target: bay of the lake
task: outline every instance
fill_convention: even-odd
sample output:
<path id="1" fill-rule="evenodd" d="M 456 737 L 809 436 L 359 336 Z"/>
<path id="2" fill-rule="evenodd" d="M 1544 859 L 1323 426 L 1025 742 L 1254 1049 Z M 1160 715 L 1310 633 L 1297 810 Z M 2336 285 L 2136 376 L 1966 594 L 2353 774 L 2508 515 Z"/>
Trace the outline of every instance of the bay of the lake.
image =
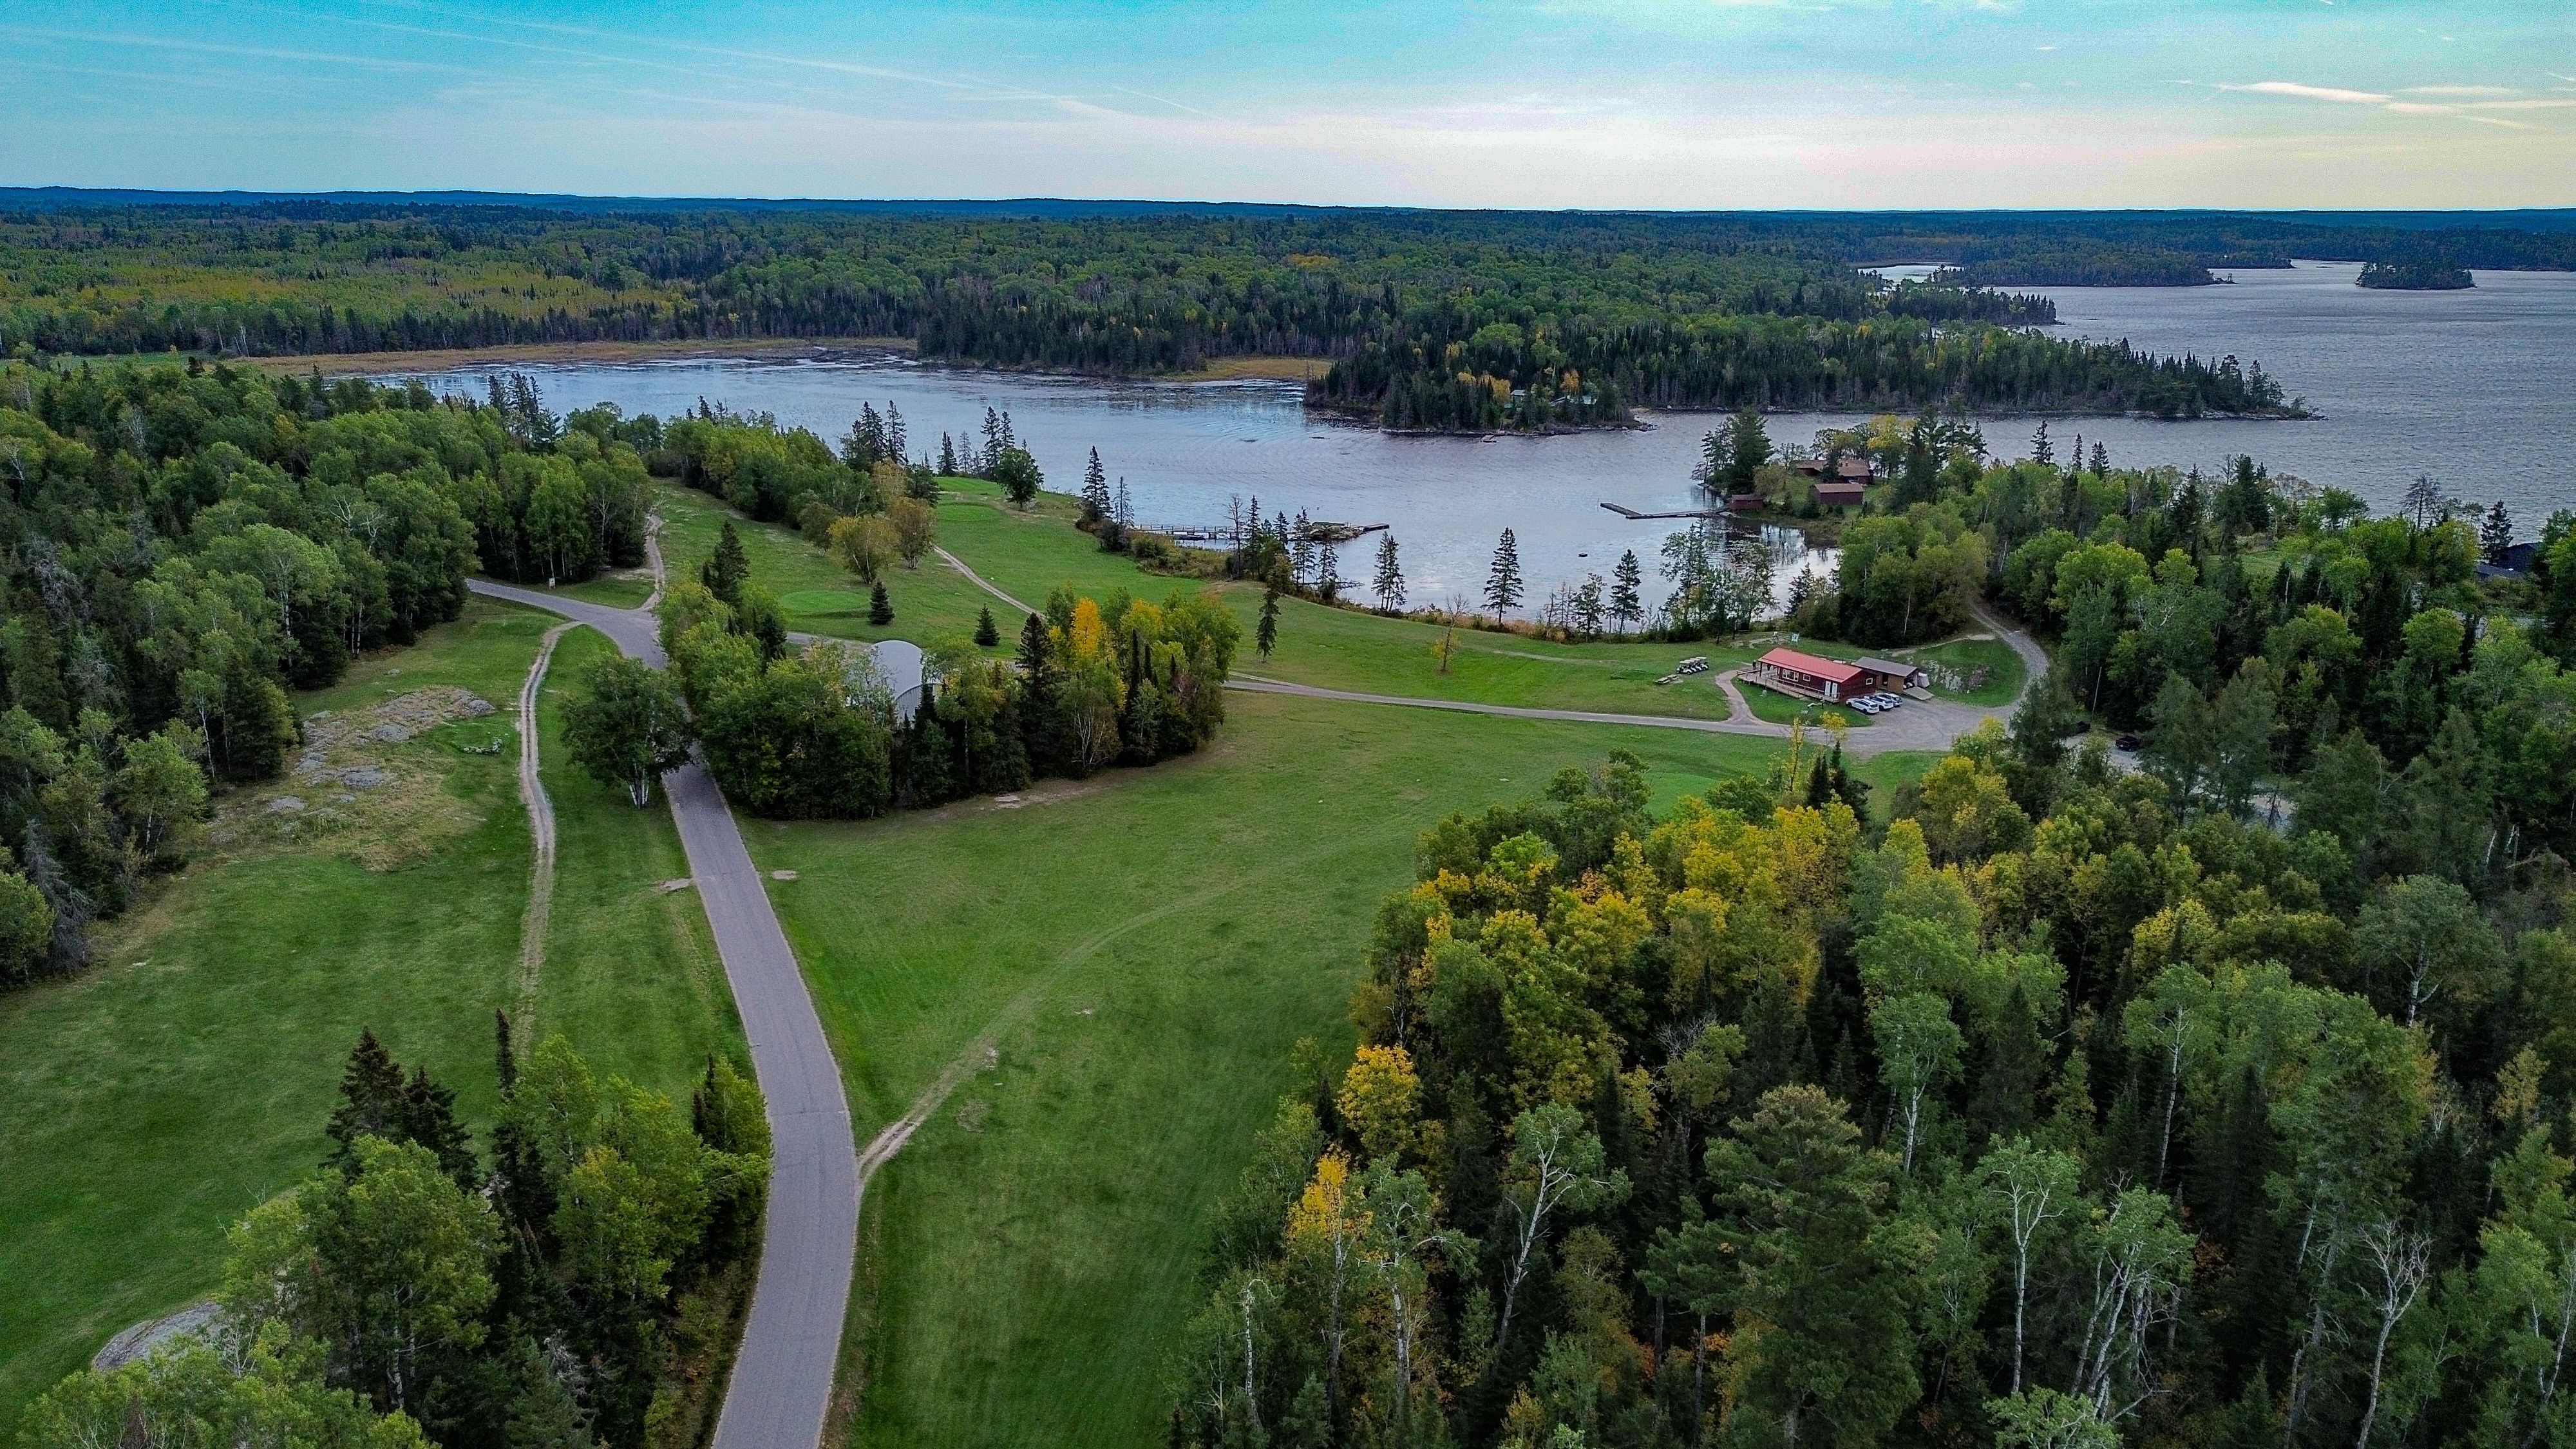
<path id="1" fill-rule="evenodd" d="M 1700 507 L 1688 473 L 1717 414 L 1649 413 L 1643 427 L 1546 438 L 1399 437 L 1306 414 L 1296 384 L 1106 382 L 921 365 L 896 356 L 824 355 L 612 364 L 548 364 L 524 367 L 558 411 L 611 400 L 629 412 L 681 413 L 705 398 L 838 439 L 864 403 L 901 408 L 915 453 L 936 449 L 940 433 L 979 438 L 985 408 L 1005 410 L 1057 489 L 1073 490 L 1094 446 L 1112 478 L 1125 478 L 1141 521 L 1162 527 L 1222 524 L 1232 499 L 1259 500 L 1262 511 L 1392 527 L 1416 604 L 1477 595 L 1501 530 L 1513 528 L 1534 601 L 1552 586 L 1611 569 L 1623 549 L 1635 548 L 1652 576 L 1659 544 L 1680 523 L 1624 520 L 1600 506 L 1607 501 L 1645 512 Z M 2424 293 L 2361 290 L 2351 264 L 2304 263 L 2291 270 L 2237 272 L 2235 286 L 2042 290 L 2057 301 L 2063 333 L 2125 340 L 2152 351 L 2255 359 L 2322 415 L 2306 422 L 2052 417 L 2049 429 L 2062 457 L 2078 436 L 2106 444 L 2114 464 L 2220 468 L 2240 452 L 2317 484 L 2347 487 L 2384 511 L 2418 473 L 2434 475 L 2457 498 L 2506 501 L 2527 538 L 2551 510 L 2576 503 L 2576 274 L 2479 272 L 2474 290 Z M 1783 444 L 1859 420 L 1851 414 L 1773 414 L 1768 428 Z M 2035 418 L 1991 415 L 1979 420 L 1997 455 L 2023 456 Z M 1366 580 L 1374 537 L 1344 549 L 1342 575 Z M 481 370 L 431 375 L 432 386 L 479 393 Z M 1787 569 L 1829 564 L 1815 555 Z"/>

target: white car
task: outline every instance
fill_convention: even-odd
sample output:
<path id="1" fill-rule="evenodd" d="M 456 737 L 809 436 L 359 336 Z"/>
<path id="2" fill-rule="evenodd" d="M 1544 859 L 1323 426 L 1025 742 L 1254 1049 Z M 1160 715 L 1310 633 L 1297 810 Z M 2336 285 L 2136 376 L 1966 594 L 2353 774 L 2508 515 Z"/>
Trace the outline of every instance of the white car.
<path id="1" fill-rule="evenodd" d="M 1883 708 L 1870 696 L 1862 696 L 1845 701 L 1848 707 L 1866 715 L 1874 715 Z"/>

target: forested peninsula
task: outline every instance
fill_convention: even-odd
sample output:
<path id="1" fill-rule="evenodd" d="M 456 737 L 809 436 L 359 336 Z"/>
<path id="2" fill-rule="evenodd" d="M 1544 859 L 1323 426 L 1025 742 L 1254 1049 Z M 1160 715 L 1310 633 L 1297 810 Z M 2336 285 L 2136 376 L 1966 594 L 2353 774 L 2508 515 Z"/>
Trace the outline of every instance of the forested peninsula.
<path id="1" fill-rule="evenodd" d="M 1623 421 L 1632 407 L 1975 408 L 2194 416 L 2279 414 L 2294 408 L 2259 367 L 2052 338 L 2027 330 L 2055 320 L 2046 300 L 1942 283 L 1887 286 L 1854 269 L 1854 252 L 1880 238 L 1744 217 L 1505 213 L 1306 212 L 1057 216 L 724 209 L 598 213 L 535 207 L 278 201 L 245 206 L 129 206 L 0 211 L 0 348 L 34 355 L 185 351 L 241 357 L 507 346 L 511 344 L 781 338 L 909 340 L 928 360 L 1109 375 L 1183 374 L 1222 357 L 1283 356 L 1331 364 L 1309 393 L 1314 405 L 1402 429 L 1551 430 Z"/>

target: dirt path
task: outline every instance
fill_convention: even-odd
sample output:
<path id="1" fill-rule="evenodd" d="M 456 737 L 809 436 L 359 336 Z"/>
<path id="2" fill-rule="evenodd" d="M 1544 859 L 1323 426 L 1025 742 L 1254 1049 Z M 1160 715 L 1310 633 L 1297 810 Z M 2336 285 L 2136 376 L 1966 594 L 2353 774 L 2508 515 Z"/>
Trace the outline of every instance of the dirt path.
<path id="1" fill-rule="evenodd" d="M 934 551 L 955 570 L 979 588 L 1027 615 L 1039 612 L 983 577 L 955 555 L 943 547 L 934 545 Z"/>
<path id="2" fill-rule="evenodd" d="M 552 656 L 562 636 L 575 625 L 569 622 L 553 626 L 543 637 L 517 700 L 516 719 L 519 737 L 518 790 L 529 817 L 532 839 L 532 871 L 529 897 L 523 917 L 521 949 L 515 985 L 514 1020 L 520 1031 L 533 1034 L 556 864 L 556 831 L 554 814 L 541 777 L 541 750 L 537 719 L 537 705 Z"/>

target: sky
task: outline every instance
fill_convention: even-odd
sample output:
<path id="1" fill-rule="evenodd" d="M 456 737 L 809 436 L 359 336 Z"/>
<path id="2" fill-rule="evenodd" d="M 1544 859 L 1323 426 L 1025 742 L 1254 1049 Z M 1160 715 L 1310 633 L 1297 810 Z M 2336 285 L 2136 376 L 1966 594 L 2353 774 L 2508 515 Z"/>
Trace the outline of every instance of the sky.
<path id="1" fill-rule="evenodd" d="M 292 190 L 460 188 L 604 195 L 1163 198 L 1437 206 L 1716 208 L 2126 207 L 2425 208 L 2576 206 L 2576 0 L 1304 0 L 1297 4 L 1159 0 L 850 0 L 731 5 L 473 0 L 0 0 L 0 184 Z"/>

